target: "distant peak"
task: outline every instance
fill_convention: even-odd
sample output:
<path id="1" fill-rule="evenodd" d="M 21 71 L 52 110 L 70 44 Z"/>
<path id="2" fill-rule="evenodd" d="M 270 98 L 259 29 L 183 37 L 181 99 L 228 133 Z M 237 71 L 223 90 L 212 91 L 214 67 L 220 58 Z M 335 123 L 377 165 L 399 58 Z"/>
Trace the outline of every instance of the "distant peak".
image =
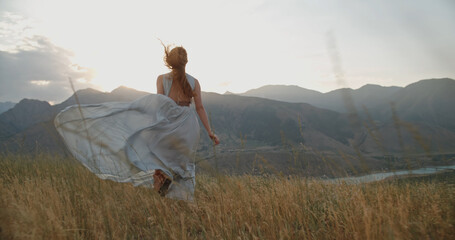
<path id="1" fill-rule="evenodd" d="M 376 84 L 367 84 L 363 86 L 358 89 L 367 88 L 374 88 L 383 87 L 383 86 Z"/>
<path id="2" fill-rule="evenodd" d="M 340 89 L 336 89 L 325 93 L 326 94 L 330 94 L 344 92 L 349 92 L 356 91 L 351 88 L 338 88 Z"/>
<path id="3" fill-rule="evenodd" d="M 434 78 L 432 79 L 427 79 L 421 80 L 417 82 L 412 83 L 406 86 L 406 88 L 418 86 L 433 86 L 436 84 L 441 85 L 446 85 L 455 84 L 455 80 L 450 78 Z"/>
<path id="4" fill-rule="evenodd" d="M 120 86 L 110 92 L 112 94 L 138 94 L 136 93 L 146 94 L 147 92 L 136 90 L 137 89 L 127 87 L 122 85 L 123 86 Z"/>
<path id="5" fill-rule="evenodd" d="M 111 92 L 122 91 L 123 90 L 127 90 L 132 89 L 122 85 L 112 90 Z"/>
<path id="6" fill-rule="evenodd" d="M 434 78 L 430 79 L 427 79 L 421 80 L 415 83 L 417 84 L 423 82 L 439 82 L 454 83 L 455 81 L 454 79 L 448 78 Z"/>
<path id="7" fill-rule="evenodd" d="M 101 91 L 91 88 L 87 88 L 85 89 L 81 89 L 76 91 L 77 94 L 87 94 L 98 93 L 102 93 Z"/>
<path id="8" fill-rule="evenodd" d="M 20 102 L 15 105 L 14 105 L 13 109 L 17 110 L 20 109 L 40 109 L 47 108 L 51 106 L 48 101 L 44 101 L 33 99 L 29 99 L 25 98 L 20 101 Z"/>
<path id="9" fill-rule="evenodd" d="M 22 105 L 26 104 L 35 103 L 45 104 L 49 105 L 50 104 L 46 101 L 44 101 L 33 99 L 31 99 L 25 98 L 21 100 L 17 105 Z"/>
<path id="10" fill-rule="evenodd" d="M 271 88 L 303 88 L 296 85 L 266 85 L 258 88 L 256 89 Z"/>
<path id="11" fill-rule="evenodd" d="M 364 85 L 361 87 L 355 90 L 377 90 L 385 88 L 386 87 L 376 84 L 367 84 L 365 85 Z"/>
<path id="12" fill-rule="evenodd" d="M 266 85 L 261 87 L 249 90 L 243 94 L 246 94 L 251 93 L 259 91 L 300 91 L 311 92 L 316 94 L 320 94 L 320 92 L 315 90 L 308 89 L 295 85 Z"/>

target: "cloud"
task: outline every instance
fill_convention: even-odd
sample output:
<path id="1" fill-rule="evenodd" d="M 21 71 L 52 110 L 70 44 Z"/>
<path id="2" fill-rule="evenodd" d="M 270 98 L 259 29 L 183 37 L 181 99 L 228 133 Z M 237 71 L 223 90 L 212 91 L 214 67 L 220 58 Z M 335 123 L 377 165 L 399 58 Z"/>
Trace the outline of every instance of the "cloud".
<path id="1" fill-rule="evenodd" d="M 42 36 L 34 36 L 29 38 L 25 38 L 22 44 L 17 46 L 14 50 L 6 51 L 0 51 L 0 90 L 0 101 L 18 101 L 23 98 L 28 98 L 39 99 L 56 102 L 61 101 L 70 96 L 72 92 L 69 86 L 69 78 L 76 80 L 77 88 L 95 87 L 90 82 L 94 75 L 94 70 L 80 66 L 71 62 L 72 52 L 55 45 L 48 39 Z"/>
<path id="2" fill-rule="evenodd" d="M 20 15 L 9 12 L 0 12 L 0 50 L 9 51 L 15 50 L 17 46 L 24 45 L 26 39 L 35 35 L 34 30 L 35 22 L 32 20 L 24 17 Z"/>

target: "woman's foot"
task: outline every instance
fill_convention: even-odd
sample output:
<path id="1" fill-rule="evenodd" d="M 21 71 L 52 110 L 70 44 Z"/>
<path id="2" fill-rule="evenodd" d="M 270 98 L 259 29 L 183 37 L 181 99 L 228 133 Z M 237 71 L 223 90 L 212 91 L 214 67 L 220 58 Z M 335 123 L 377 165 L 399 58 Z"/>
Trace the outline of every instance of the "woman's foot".
<path id="1" fill-rule="evenodd" d="M 154 180 L 154 188 L 161 196 L 165 196 L 167 192 L 172 181 L 171 181 L 170 177 L 165 174 L 164 173 L 163 171 L 159 170 L 155 170 L 155 172 L 153 176 Z"/>

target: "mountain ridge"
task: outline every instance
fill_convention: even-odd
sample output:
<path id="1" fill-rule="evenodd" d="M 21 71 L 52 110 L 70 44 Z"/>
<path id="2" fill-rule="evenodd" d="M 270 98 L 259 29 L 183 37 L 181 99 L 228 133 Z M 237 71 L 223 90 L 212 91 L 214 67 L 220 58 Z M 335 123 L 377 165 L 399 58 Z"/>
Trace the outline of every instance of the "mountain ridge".
<path id="1" fill-rule="evenodd" d="M 0 114 L 14 107 L 16 103 L 10 102 L 11 101 L 7 101 L 5 102 L 0 102 Z"/>
<path id="2" fill-rule="evenodd" d="M 434 78 L 421 80 L 410 84 L 404 87 L 390 86 L 384 86 L 373 84 L 367 84 L 357 89 L 347 88 L 338 89 L 324 93 L 303 88 L 298 86 L 282 85 L 268 85 L 239 94 L 237 95 L 261 97 L 280 101 L 293 102 L 305 102 L 317 107 L 328 109 L 343 113 L 353 112 L 353 110 L 349 105 L 351 100 L 354 107 L 359 111 L 366 107 L 367 110 L 375 110 L 379 107 L 383 107 L 398 98 L 402 94 L 403 90 L 423 85 L 427 88 L 431 88 L 436 83 L 438 86 L 443 85 L 453 85 L 455 80 L 448 78 Z M 291 93 L 282 90 L 292 90 Z"/>
<path id="3" fill-rule="evenodd" d="M 395 99 L 395 119 L 393 109 L 388 102 L 372 97 L 370 105 L 376 106 L 368 109 L 369 113 L 355 115 L 322 108 L 306 103 L 293 103 L 252 96 L 244 96 L 233 94 L 202 93 L 205 107 L 211 121 L 213 128 L 223 141 L 217 149 L 217 157 L 229 162 L 238 157 L 238 153 L 244 154 L 244 160 L 250 164 L 257 160 L 258 154 L 275 158 L 272 162 L 278 167 L 283 158 L 288 158 L 293 151 L 303 152 L 314 164 L 318 164 L 320 153 L 329 154 L 334 162 L 348 168 L 342 156 L 348 156 L 354 166 L 359 167 L 362 161 L 366 161 L 372 166 L 381 166 L 378 156 L 390 155 L 399 156 L 408 151 L 419 153 L 455 152 L 455 132 L 453 124 L 455 117 L 446 113 L 455 103 L 454 96 L 445 94 L 455 92 L 454 80 L 450 80 L 424 82 L 407 87 L 386 89 L 387 100 Z M 103 92 L 92 89 L 80 90 L 61 103 L 53 105 L 37 100 L 24 99 L 11 109 L 0 115 L 0 152 L 34 151 L 41 150 L 53 153 L 66 154 L 65 147 L 53 124 L 53 119 L 57 113 L 66 107 L 76 103 L 75 94 L 81 104 L 93 104 L 111 101 L 132 101 L 149 93 L 123 87 L 119 87 L 110 92 Z M 212 144 L 202 129 L 199 153 L 203 159 L 211 156 Z M 345 92 L 351 92 L 357 90 L 341 90 L 327 95 L 329 100 Z M 359 89 L 367 90 L 381 88 L 381 86 L 367 85 Z M 371 97 L 367 94 L 355 94 L 354 100 Z M 443 86 L 431 86 L 431 91 L 425 86 L 434 84 Z M 314 95 L 318 91 L 308 91 Z M 397 128 L 402 135 L 397 135 Z"/>

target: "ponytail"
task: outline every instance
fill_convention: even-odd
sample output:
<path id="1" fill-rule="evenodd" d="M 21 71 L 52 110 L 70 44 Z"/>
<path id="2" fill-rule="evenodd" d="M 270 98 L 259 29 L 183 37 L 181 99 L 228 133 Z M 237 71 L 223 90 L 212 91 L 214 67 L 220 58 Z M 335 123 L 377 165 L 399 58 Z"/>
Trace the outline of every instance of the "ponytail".
<path id="1" fill-rule="evenodd" d="M 175 82 L 179 86 L 183 93 L 186 97 L 191 98 L 194 96 L 193 91 L 186 77 L 185 68 L 188 61 L 187 58 L 187 54 L 186 50 L 182 47 L 176 47 L 170 50 L 170 45 L 166 46 L 162 43 L 165 53 L 164 60 L 165 64 L 172 72 L 172 77 Z"/>

